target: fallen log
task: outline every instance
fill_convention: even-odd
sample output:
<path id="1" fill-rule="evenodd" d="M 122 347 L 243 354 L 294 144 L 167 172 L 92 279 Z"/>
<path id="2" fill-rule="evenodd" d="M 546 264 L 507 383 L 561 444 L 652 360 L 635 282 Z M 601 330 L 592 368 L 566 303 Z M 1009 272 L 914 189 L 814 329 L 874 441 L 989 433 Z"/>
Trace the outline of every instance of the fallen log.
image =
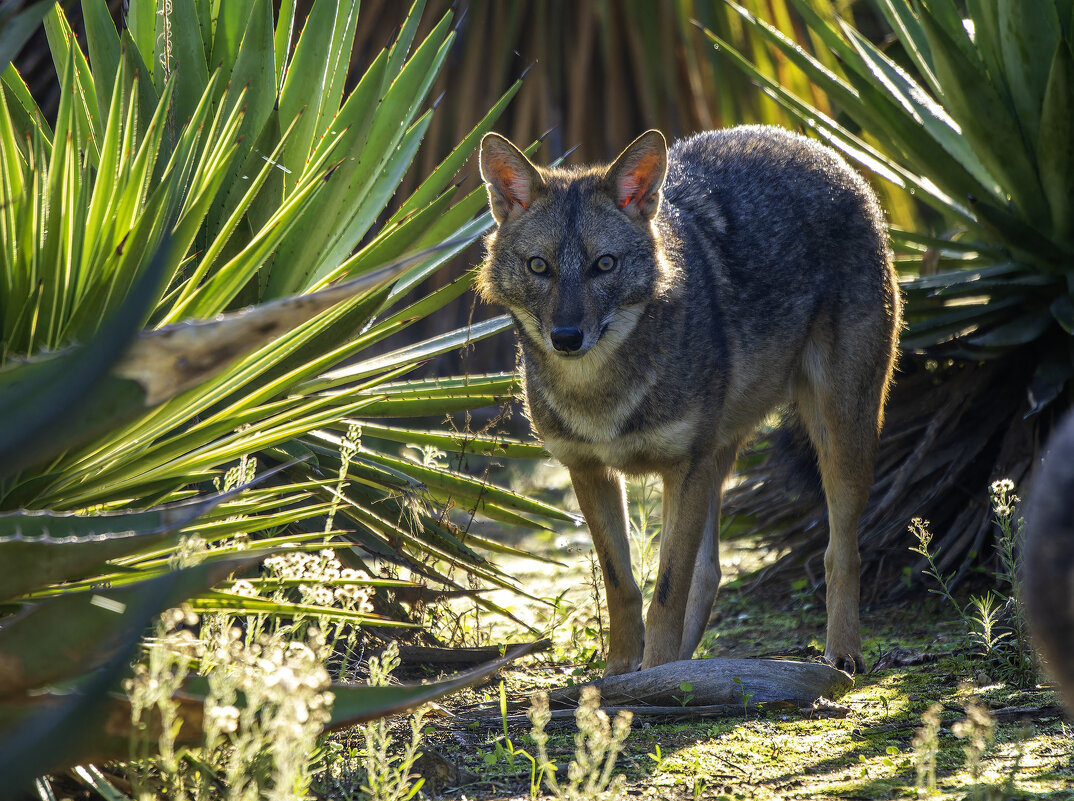
<path id="1" fill-rule="evenodd" d="M 549 695 L 550 708 L 575 706 L 582 687 L 591 685 L 600 689 L 602 706 L 622 706 L 643 704 L 662 706 L 734 706 L 740 710 L 763 703 L 788 702 L 805 707 L 820 697 L 837 698 L 853 687 L 853 679 L 844 672 L 824 664 L 775 659 L 746 659 L 713 658 L 677 661 L 646 670 L 604 678 L 585 684 L 553 690 Z"/>

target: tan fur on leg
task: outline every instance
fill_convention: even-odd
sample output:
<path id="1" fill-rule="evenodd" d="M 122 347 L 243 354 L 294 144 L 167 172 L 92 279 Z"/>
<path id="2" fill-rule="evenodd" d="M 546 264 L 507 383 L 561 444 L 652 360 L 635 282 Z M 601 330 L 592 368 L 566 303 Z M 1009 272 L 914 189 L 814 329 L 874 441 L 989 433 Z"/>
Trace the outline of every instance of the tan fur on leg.
<path id="1" fill-rule="evenodd" d="M 682 648 L 684 623 L 700 545 L 712 499 L 712 489 L 718 480 L 715 459 L 710 458 L 699 462 L 693 461 L 664 475 L 665 528 L 662 535 L 660 565 L 646 623 L 647 634 L 642 669 L 678 660 Z"/>
<path id="2" fill-rule="evenodd" d="M 633 577 L 628 539 L 625 489 L 622 477 L 603 467 L 571 468 L 570 473 L 574 489 L 584 516 L 589 526 L 603 573 L 609 613 L 609 650 L 605 675 L 614 675 L 637 670 L 641 661 L 644 638 L 642 619 L 642 595 Z"/>

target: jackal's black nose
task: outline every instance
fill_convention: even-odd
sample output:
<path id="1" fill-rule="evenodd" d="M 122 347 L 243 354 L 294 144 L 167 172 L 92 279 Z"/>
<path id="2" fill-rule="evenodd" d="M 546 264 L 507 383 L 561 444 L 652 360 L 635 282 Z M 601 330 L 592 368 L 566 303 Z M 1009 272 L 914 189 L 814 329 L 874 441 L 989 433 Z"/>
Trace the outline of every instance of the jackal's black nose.
<path id="1" fill-rule="evenodd" d="M 551 332 L 551 340 L 555 349 L 567 353 L 575 352 L 581 348 L 583 341 L 583 334 L 581 330 L 575 327 L 570 327 L 563 326 L 554 328 Z"/>

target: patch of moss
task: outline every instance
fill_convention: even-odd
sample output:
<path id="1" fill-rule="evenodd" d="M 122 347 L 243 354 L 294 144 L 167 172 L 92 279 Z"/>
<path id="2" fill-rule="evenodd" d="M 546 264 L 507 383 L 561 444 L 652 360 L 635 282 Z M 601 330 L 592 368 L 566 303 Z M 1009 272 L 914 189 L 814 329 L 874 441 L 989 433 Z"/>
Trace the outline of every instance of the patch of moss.
<path id="1" fill-rule="evenodd" d="M 903 661 L 856 677 L 854 688 L 836 702 L 848 709 L 846 717 L 816 718 L 794 709 L 720 719 L 667 722 L 637 717 L 617 768 L 627 776 L 630 798 L 755 800 L 806 798 L 881 799 L 918 797 L 913 738 L 926 710 L 936 702 L 941 707 L 937 760 L 938 799 L 1074 798 L 1074 740 L 1071 728 L 1053 713 L 1058 697 L 1046 688 L 1019 689 L 989 680 L 987 665 L 967 651 L 966 634 L 948 606 L 932 594 L 920 590 L 900 604 L 863 609 L 862 625 L 867 663 L 874 665 L 894 649 L 902 649 Z M 565 570 L 523 561 L 499 565 L 530 591 L 550 600 L 559 598 L 558 611 L 504 594 L 494 599 L 556 640 L 556 651 L 505 673 L 510 699 L 522 701 L 535 692 L 600 674 L 594 664 L 578 665 L 576 659 L 598 647 L 586 538 L 573 530 L 531 537 L 518 547 L 552 556 L 569 564 Z M 786 587 L 756 582 L 756 569 L 772 557 L 751 543 L 739 540 L 722 548 L 725 577 L 711 623 L 717 633 L 708 637 L 707 655 L 753 657 L 785 654 L 804 656 L 823 648 L 824 626 L 823 597 L 802 581 Z M 504 732 L 498 718 L 487 725 L 467 729 L 447 718 L 436 724 L 429 743 L 479 777 L 476 783 L 446 791 L 438 798 L 475 800 L 529 798 L 529 763 L 516 761 L 513 773 L 503 761 L 488 762 Z M 967 771 L 963 743 L 951 732 L 971 699 L 994 711 L 1014 706 L 1044 709 L 1026 721 L 1002 718 L 995 725 L 995 739 L 982 758 L 980 779 L 975 785 Z M 564 771 L 574 751 L 573 726 L 556 724 L 549 745 L 551 756 Z M 485 638 L 496 642 L 520 638 L 518 627 L 487 618 Z M 449 701 L 449 707 L 498 696 L 492 685 Z M 528 748 L 527 726 L 510 727 L 509 736 L 516 748 Z"/>

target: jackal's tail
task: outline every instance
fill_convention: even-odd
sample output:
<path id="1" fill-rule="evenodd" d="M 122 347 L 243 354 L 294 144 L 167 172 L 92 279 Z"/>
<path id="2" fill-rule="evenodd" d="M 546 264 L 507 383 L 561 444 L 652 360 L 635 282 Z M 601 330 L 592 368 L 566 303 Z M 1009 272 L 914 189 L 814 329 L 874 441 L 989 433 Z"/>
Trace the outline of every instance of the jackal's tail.
<path id="1" fill-rule="evenodd" d="M 1036 472 L 1026 507 L 1027 536 L 1024 553 L 1025 574 L 1023 583 L 1027 614 L 1035 641 L 1047 661 L 1047 667 L 1062 689 L 1068 710 L 1074 713 L 1074 501 L 1074 412 L 1068 414 L 1049 443 L 1044 461 Z"/>
<path id="2" fill-rule="evenodd" d="M 777 481 L 787 494 L 798 498 L 807 503 L 824 506 L 824 492 L 815 449 L 796 406 L 792 404 L 785 411 L 779 427 L 769 437 L 770 448 L 780 457 L 772 461 L 776 465 L 772 480 Z"/>
<path id="3" fill-rule="evenodd" d="M 785 410 L 781 423 L 747 450 L 735 483 L 724 490 L 724 513 L 729 518 L 742 515 L 745 519 L 764 522 L 755 529 L 778 533 L 794 521 L 801 522 L 804 515 L 820 515 L 815 524 L 822 524 L 826 518 L 825 498 L 815 450 L 796 407 L 792 406 Z M 766 485 L 780 488 L 777 494 L 756 491 Z"/>

